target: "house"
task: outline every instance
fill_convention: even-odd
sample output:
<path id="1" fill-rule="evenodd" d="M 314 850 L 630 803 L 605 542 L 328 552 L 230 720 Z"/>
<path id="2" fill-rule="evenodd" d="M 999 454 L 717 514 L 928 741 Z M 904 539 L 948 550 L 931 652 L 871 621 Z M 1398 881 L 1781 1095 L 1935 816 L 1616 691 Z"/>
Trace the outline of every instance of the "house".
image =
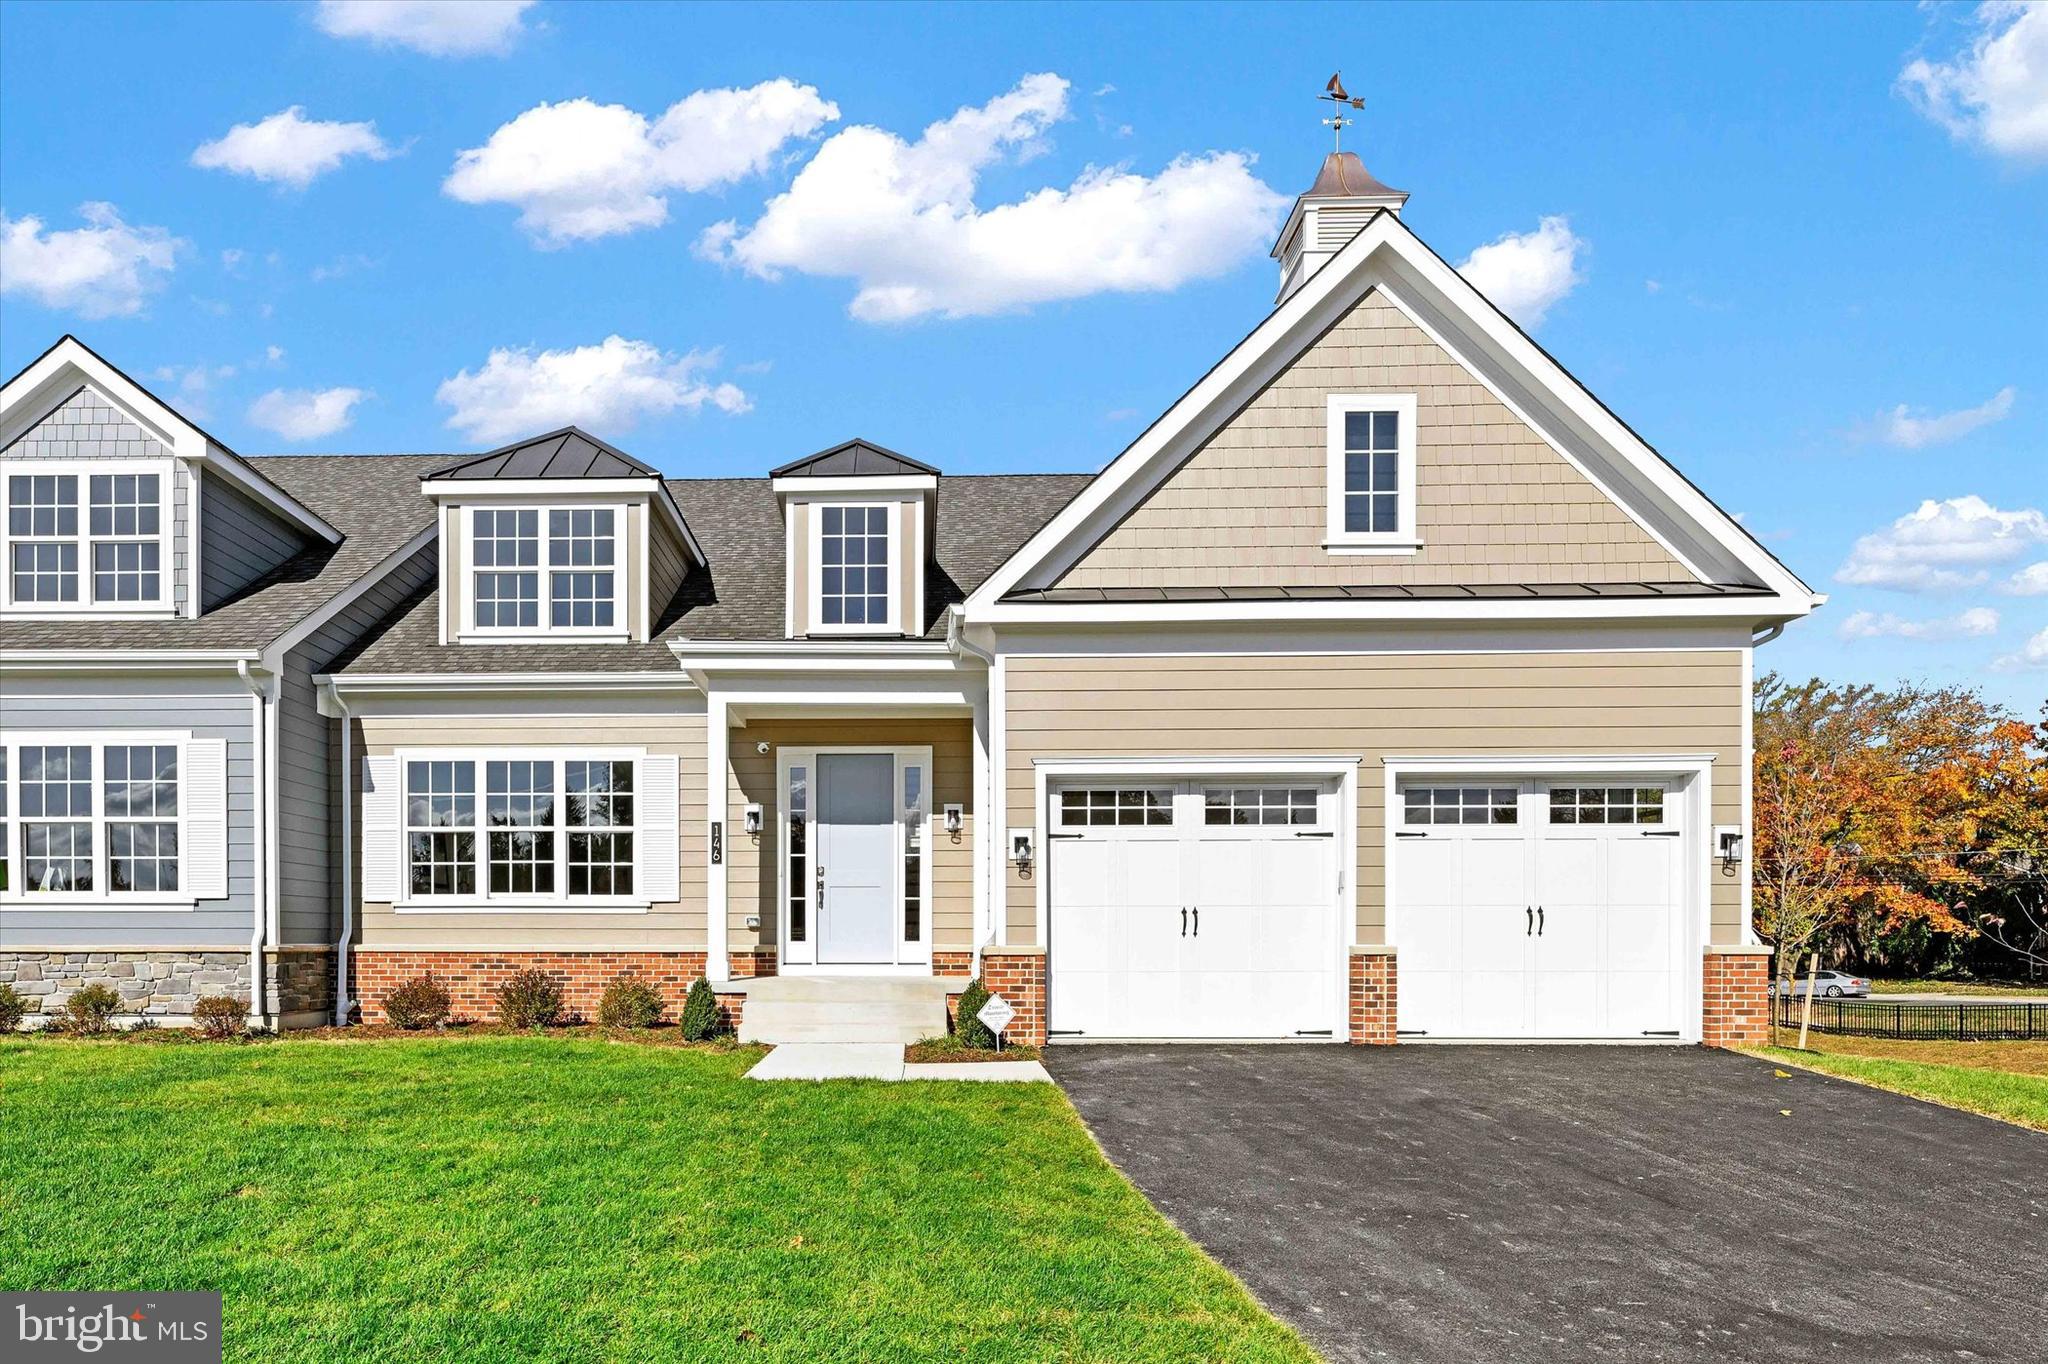
<path id="1" fill-rule="evenodd" d="M 1347 154 L 1330 157 L 1281 230 L 1279 298 L 1241 341 L 1097 475 L 964 475 L 855 439 L 748 479 L 671 479 L 585 431 L 559 430 L 475 457 L 236 458 L 70 341 L 4 390 L 10 566 L 0 707 L 11 767 L 10 888 L 0 895 L 0 974 L 197 969 L 206 984 L 262 961 L 263 1012 L 291 1022 L 321 1008 L 374 1021 L 391 986 L 431 969 L 473 1016 L 514 969 L 546 968 L 584 1013 L 619 972 L 644 973 L 673 998 L 702 975 L 751 1037 L 910 1036 L 942 1027 L 945 996 L 976 974 L 1016 1006 L 1015 1038 L 1749 1040 L 1762 1031 L 1766 955 L 1748 924 L 1749 705 L 1754 649 L 1822 601 L 1437 256 L 1403 222 L 1406 200 Z M 46 580 L 101 557 L 102 489 L 72 420 L 127 449 L 129 425 L 162 447 L 159 597 L 149 611 Z M 181 754 L 180 902 L 133 888 L 122 781 L 141 730 Z M 233 587 L 209 577 L 213 535 L 261 513 L 273 558 Z M 93 891 L 76 886 L 80 828 L 99 857 Z M 76 529 L 48 532 L 46 507 L 77 503 Z M 51 821 L 58 771 L 71 786 L 70 825 Z"/>

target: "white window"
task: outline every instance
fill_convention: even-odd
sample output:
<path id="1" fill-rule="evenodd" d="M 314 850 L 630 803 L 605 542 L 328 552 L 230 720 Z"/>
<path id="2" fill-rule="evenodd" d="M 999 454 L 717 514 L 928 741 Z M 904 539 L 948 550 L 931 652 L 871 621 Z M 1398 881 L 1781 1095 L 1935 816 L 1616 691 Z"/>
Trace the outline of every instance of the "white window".
<path id="1" fill-rule="evenodd" d="M 1409 786 L 1402 790 L 1403 822 L 1409 826 L 1480 825 L 1493 824 L 1510 825 L 1518 823 L 1519 788 L 1512 786 Z"/>
<path id="2" fill-rule="evenodd" d="M 510 752 L 478 757 L 442 753 L 401 755 L 404 786 L 404 870 L 401 904 L 416 908 L 506 905 L 525 907 L 636 905 L 637 757 L 548 755 Z"/>
<path id="3" fill-rule="evenodd" d="M 1328 495 L 1326 548 L 1340 552 L 1375 553 L 1409 553 L 1420 547 L 1416 529 L 1416 400 L 1413 394 L 1385 395 L 1331 395 L 1327 404 Z"/>
<path id="4" fill-rule="evenodd" d="M 46 612 L 157 609 L 168 604 L 168 539 L 171 519 L 166 503 L 171 481 L 168 461 L 94 461 L 58 468 L 39 461 L 32 470 L 8 472 L 5 479 L 6 515 L 0 526 L 6 545 L 4 587 L 6 604 L 11 608 Z"/>
<path id="5" fill-rule="evenodd" d="M 224 804 L 205 821 L 209 873 L 195 877 L 186 856 L 190 806 L 185 736 L 152 734 L 22 734 L 0 745 L 0 896 L 11 906 L 82 902 L 106 906 L 187 906 L 195 900 L 193 881 L 219 881 L 224 851 Z M 212 765 L 224 761 L 223 745 L 211 740 L 203 746 Z M 204 893 L 214 897 L 226 893 L 223 883 Z"/>
<path id="6" fill-rule="evenodd" d="M 618 629 L 618 512 L 616 508 L 474 508 L 470 520 L 472 627 L 477 633 L 612 633 Z"/>
<path id="7" fill-rule="evenodd" d="M 1548 815 L 1550 824 L 1617 824 L 1660 825 L 1664 823 L 1665 788 L 1659 787 L 1551 787 L 1548 794 Z"/>
<path id="8" fill-rule="evenodd" d="M 900 631 L 896 608 L 896 556 L 894 549 L 895 506 L 886 503 L 867 505 L 818 505 L 811 510 L 815 520 L 815 580 L 813 624 L 820 631 L 886 633 Z"/>
<path id="9" fill-rule="evenodd" d="M 1203 789 L 1204 823 L 1211 826 L 1225 825 L 1244 826 L 1264 825 L 1315 826 L 1318 821 L 1318 789 L 1311 787 L 1252 786 L 1248 787 L 1212 787 Z"/>
<path id="10" fill-rule="evenodd" d="M 1173 788 L 1162 787 L 1087 788 L 1067 788 L 1060 793 L 1059 822 L 1064 827 L 1137 826 L 1170 826 L 1173 822 Z"/>

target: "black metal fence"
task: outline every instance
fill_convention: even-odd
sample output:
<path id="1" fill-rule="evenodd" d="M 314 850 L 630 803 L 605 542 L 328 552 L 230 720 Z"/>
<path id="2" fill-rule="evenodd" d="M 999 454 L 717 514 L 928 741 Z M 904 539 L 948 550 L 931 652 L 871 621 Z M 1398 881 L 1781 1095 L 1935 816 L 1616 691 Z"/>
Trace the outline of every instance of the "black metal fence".
<path id="1" fill-rule="evenodd" d="M 1812 1001 L 1811 1028 L 1817 1032 L 1910 1040 L 2021 1040 L 2048 1039 L 2048 1002 L 1949 1001 L 1888 1001 L 1881 999 L 1816 998 Z M 1805 1000 L 1786 994 L 1775 999 L 1778 1026 L 1796 1029 L 1800 1024 Z"/>

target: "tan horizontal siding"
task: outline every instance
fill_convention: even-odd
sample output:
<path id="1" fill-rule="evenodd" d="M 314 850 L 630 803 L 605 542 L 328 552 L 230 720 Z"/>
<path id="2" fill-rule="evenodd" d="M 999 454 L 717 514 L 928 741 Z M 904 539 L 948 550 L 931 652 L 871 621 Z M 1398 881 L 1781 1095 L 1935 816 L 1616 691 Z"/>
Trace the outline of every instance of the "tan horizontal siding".
<path id="1" fill-rule="evenodd" d="M 756 721 L 731 732 L 727 827 L 728 945 L 734 950 L 778 944 L 780 928 L 778 861 L 781 825 L 776 786 L 777 754 L 784 747 L 931 747 L 929 811 L 932 817 L 932 946 L 938 949 L 966 949 L 972 946 L 972 852 L 977 813 L 972 791 L 972 725 L 964 719 Z M 948 835 L 940 825 L 944 804 L 964 805 L 964 826 L 959 836 Z M 744 833 L 744 808 L 751 802 L 763 805 L 763 834 L 754 837 Z M 747 929 L 745 919 L 758 914 L 759 930 Z M 765 739 L 771 747 L 767 754 L 756 753 L 756 745 Z"/>
<path id="2" fill-rule="evenodd" d="M 1679 562 L 1391 303 L 1374 293 L 1314 343 L 1061 579 L 1067 587 L 1343 585 L 1670 581 L 1692 577 Z M 1425 547 L 1409 557 L 1334 556 L 1323 548 L 1327 527 L 1327 398 L 1334 393 L 1414 393 L 1417 398 L 1417 529 Z"/>
<path id="3" fill-rule="evenodd" d="M 1033 822 L 1035 760 L 1081 757 L 1306 756 L 1358 758 L 1357 941 L 1384 941 L 1383 757 L 1388 755 L 1507 756 L 1517 754 L 1712 753 L 1713 822 L 1739 824 L 1742 786 L 1742 654 L 1731 649 L 1708 651 L 1253 657 L 1012 657 L 1005 663 L 1008 823 Z M 1010 942 L 1034 941 L 1037 886 L 1008 866 L 1006 899 Z M 1740 882 L 1716 873 L 1712 911 L 1714 942 L 1740 940 Z"/>
<path id="4" fill-rule="evenodd" d="M 643 747 L 651 754 L 671 754 L 680 758 L 680 898 L 640 914 L 476 913 L 455 914 L 395 913 L 389 904 L 364 903 L 360 932 L 363 945 L 397 949 L 423 945 L 553 948 L 568 949 L 591 946 L 641 946 L 671 950 L 705 948 L 705 722 L 700 703 L 683 713 L 670 701 L 661 711 L 597 716 L 361 717 L 358 721 L 356 772 L 352 773 L 359 847 L 361 757 L 391 754 L 400 748 L 501 747 L 568 745 Z"/>

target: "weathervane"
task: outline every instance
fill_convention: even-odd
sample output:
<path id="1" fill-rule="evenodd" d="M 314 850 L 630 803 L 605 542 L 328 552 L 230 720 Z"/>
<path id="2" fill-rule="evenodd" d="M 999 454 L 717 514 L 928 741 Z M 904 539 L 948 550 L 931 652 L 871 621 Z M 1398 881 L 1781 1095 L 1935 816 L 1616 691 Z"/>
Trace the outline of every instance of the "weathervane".
<path id="1" fill-rule="evenodd" d="M 1358 120 L 1346 118 L 1344 111 L 1346 107 L 1356 110 L 1363 108 L 1363 100 L 1349 95 L 1341 83 L 1341 71 L 1332 75 L 1319 99 L 1331 102 L 1338 107 L 1333 116 L 1322 120 L 1323 124 L 1332 128 L 1335 141 L 1335 150 L 1341 152 L 1341 136 L 1343 128 L 1354 125 Z"/>

